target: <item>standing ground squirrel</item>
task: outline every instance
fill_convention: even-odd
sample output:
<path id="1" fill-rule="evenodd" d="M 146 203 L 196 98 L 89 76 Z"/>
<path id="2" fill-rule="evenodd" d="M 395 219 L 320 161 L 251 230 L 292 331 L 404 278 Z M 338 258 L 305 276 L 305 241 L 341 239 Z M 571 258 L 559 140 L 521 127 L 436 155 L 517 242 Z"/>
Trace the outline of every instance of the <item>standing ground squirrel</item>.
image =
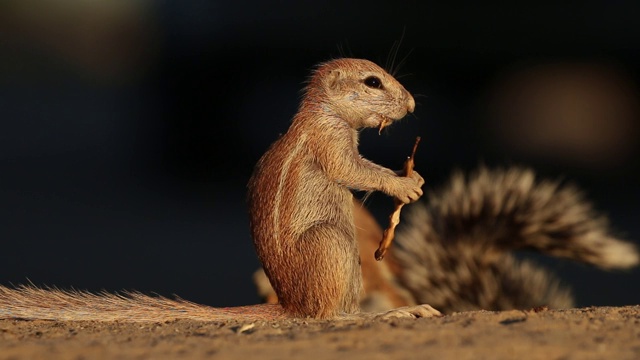
<path id="1" fill-rule="evenodd" d="M 287 133 L 277 140 L 259 161 L 249 184 L 249 203 L 251 228 L 257 253 L 282 304 L 220 309 L 211 308 L 183 301 L 149 297 L 134 293 L 124 296 L 38 289 L 32 287 L 0 288 L 0 318 L 27 318 L 65 320 L 146 320 L 159 321 L 174 318 L 194 318 L 206 320 L 261 319 L 293 317 L 331 318 L 358 313 L 362 287 L 362 279 L 354 218 L 351 189 L 383 192 L 406 203 L 417 200 L 422 194 L 423 179 L 416 171 L 409 177 L 403 177 L 390 170 L 362 158 L 358 151 L 358 129 L 370 127 L 382 128 L 412 112 L 415 106 L 414 98 L 395 78 L 369 60 L 343 58 L 329 61 L 317 67 L 310 79 L 300 106 Z M 437 311 L 426 304 L 389 312 L 383 315 L 417 317 L 439 315 Z"/>
<path id="2" fill-rule="evenodd" d="M 422 194 L 423 178 L 415 171 L 411 177 L 401 177 L 393 171 L 375 164 L 361 157 L 358 151 L 358 130 L 367 127 L 381 127 L 414 111 L 415 103 L 413 97 L 390 75 L 370 61 L 355 59 L 337 59 L 321 65 L 310 79 L 304 98 L 290 128 L 261 158 L 249 183 L 249 196 L 251 227 L 255 246 L 266 273 L 284 309 L 295 316 L 332 317 L 342 313 L 358 312 L 362 285 L 359 251 L 355 233 L 352 189 L 384 192 L 406 203 L 417 200 Z"/>

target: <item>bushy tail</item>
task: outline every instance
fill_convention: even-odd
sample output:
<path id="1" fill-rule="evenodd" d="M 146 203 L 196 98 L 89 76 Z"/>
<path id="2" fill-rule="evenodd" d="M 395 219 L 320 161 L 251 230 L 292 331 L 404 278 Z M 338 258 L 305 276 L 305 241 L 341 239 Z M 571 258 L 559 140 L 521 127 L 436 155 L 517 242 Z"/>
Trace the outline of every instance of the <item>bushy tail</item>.
<path id="1" fill-rule="evenodd" d="M 72 321 L 114 321 L 137 322 L 163 322 L 181 319 L 185 319 L 201 321 L 270 320 L 283 316 L 282 308 L 278 305 L 260 305 L 226 308 L 215 308 L 197 304 L 181 299 L 175 300 L 159 296 L 149 296 L 136 292 L 128 292 L 120 294 L 115 294 L 103 292 L 95 294 L 84 291 L 71 291 L 22 285 L 12 288 L 0 286 L 0 319 L 15 319 Z"/>
<path id="2" fill-rule="evenodd" d="M 518 261 L 509 251 L 521 249 L 535 250 L 548 255 L 573 259 L 605 269 L 623 269 L 637 265 L 640 260 L 637 249 L 631 244 L 612 235 L 605 217 L 596 213 L 593 208 L 573 186 L 560 186 L 559 182 L 536 181 L 533 171 L 526 169 L 490 170 L 484 167 L 468 177 L 457 172 L 445 187 L 429 195 L 426 203 L 420 202 L 411 206 L 397 235 L 393 255 L 401 269 L 400 282 L 412 292 L 419 303 L 428 303 L 444 312 L 477 309 L 489 309 L 496 310 L 533 307 L 544 305 L 555 308 L 565 308 L 573 305 L 571 294 L 547 271 L 528 261 Z"/>

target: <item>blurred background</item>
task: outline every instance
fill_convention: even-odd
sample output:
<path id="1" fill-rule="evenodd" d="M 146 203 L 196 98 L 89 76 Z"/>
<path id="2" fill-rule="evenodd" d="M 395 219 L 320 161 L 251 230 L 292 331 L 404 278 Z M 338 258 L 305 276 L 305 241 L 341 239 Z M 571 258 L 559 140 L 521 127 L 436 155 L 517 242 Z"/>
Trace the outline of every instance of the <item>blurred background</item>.
<path id="1" fill-rule="evenodd" d="M 528 165 L 544 176 L 576 184 L 610 220 L 615 231 L 626 239 L 640 240 L 639 82 L 640 60 L 640 2 L 587 1 L 566 5 L 536 2 L 500 6 L 409 1 L 325 2 L 227 2 L 202 0 L 109 2 L 60 0 L 53 2 L 18 0 L 0 3 L 0 284 L 26 283 L 92 290 L 134 289 L 166 295 L 175 294 L 193 301 L 222 307 L 258 302 L 250 275 L 259 266 L 251 244 L 245 200 L 246 184 L 256 160 L 287 126 L 296 110 L 303 83 L 315 63 L 344 55 L 367 58 L 385 66 L 396 42 L 403 38 L 394 63 L 405 62 L 399 71 L 400 79 L 418 102 L 416 114 L 378 135 L 376 130 L 362 132 L 361 153 L 386 167 L 400 168 L 417 135 L 423 136 L 416 165 L 431 189 L 443 183 L 454 169 L 472 170 L 482 163 L 493 166 Z M 608 273 L 568 262 L 539 258 L 573 288 L 579 306 L 640 304 L 640 270 Z M 368 204 L 382 222 L 391 210 L 391 199 L 375 194 Z"/>

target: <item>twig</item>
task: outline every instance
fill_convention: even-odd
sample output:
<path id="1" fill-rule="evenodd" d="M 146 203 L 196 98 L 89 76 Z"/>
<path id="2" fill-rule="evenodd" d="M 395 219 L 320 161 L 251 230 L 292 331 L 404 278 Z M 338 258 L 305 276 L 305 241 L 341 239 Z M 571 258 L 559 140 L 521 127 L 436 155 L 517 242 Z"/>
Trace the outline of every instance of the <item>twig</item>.
<path id="1" fill-rule="evenodd" d="M 383 259 L 394 238 L 396 226 L 399 224 L 401 210 L 404 205 L 405 204 L 396 198 L 394 212 L 389 217 L 389 224 L 388 228 L 384 230 L 383 236 L 378 248 L 375 253 L 375 258 L 378 262 Z M 404 176 L 410 177 L 413 171 L 415 153 L 421 138 L 417 137 L 410 157 L 408 157 L 404 164 Z"/>

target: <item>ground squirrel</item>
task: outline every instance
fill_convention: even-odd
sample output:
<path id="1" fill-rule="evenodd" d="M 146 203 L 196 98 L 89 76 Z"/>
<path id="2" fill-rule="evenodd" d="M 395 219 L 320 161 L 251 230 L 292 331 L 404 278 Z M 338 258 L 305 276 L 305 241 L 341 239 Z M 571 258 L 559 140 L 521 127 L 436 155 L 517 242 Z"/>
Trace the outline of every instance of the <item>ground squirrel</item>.
<path id="1" fill-rule="evenodd" d="M 28 286 L 15 288 L 0 287 L 0 318 L 27 318 L 63 320 L 141 320 L 159 321 L 174 318 L 187 318 L 209 320 L 248 319 L 264 319 L 284 317 L 332 318 L 358 313 L 362 287 L 362 279 L 353 210 L 351 189 L 383 192 L 406 203 L 417 200 L 422 194 L 423 178 L 416 172 L 407 178 L 361 157 L 358 151 L 358 129 L 372 127 L 382 128 L 412 112 L 415 106 L 414 98 L 396 79 L 374 63 L 367 60 L 342 58 L 329 61 L 318 66 L 308 81 L 302 101 L 288 131 L 274 143 L 257 164 L 249 185 L 249 204 L 251 229 L 257 253 L 282 304 L 220 309 L 211 308 L 183 301 L 149 297 L 134 293 L 124 296 L 40 289 Z M 398 310 L 385 315 L 416 317 L 438 315 L 437 311 L 426 304 Z"/>
<path id="2" fill-rule="evenodd" d="M 414 111 L 415 103 L 413 97 L 390 75 L 372 62 L 356 59 L 337 59 L 324 64 L 317 69 L 309 82 L 304 98 L 288 132 L 275 142 L 258 163 L 249 184 L 249 203 L 252 235 L 259 257 L 281 303 L 287 312 L 298 316 L 331 317 L 341 313 L 353 313 L 358 311 L 362 285 L 360 261 L 353 217 L 353 195 L 351 190 L 382 191 L 407 203 L 418 199 L 422 194 L 421 186 L 425 182 L 416 171 L 412 177 L 401 177 L 391 170 L 375 164 L 361 157 L 358 151 L 358 130 L 367 127 L 381 127 Z"/>

